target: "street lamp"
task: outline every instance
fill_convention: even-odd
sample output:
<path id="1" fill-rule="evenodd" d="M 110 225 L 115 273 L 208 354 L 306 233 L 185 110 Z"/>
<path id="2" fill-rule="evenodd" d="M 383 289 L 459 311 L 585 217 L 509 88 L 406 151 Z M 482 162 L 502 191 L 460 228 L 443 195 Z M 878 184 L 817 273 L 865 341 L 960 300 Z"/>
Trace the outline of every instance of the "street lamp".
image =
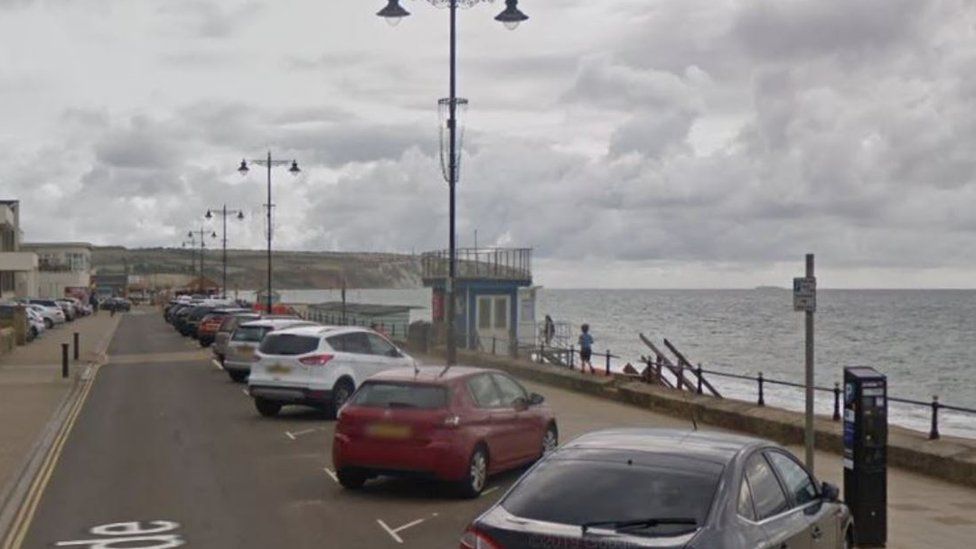
<path id="1" fill-rule="evenodd" d="M 228 216 L 235 216 L 239 221 L 244 219 L 243 210 L 228 209 L 225 203 L 220 209 L 208 209 L 205 215 L 206 220 L 212 219 L 215 214 L 221 216 L 222 220 L 222 292 L 223 298 L 227 299 L 227 220 Z"/>
<path id="2" fill-rule="evenodd" d="M 195 247 L 195 246 L 198 237 L 199 238 L 200 256 L 199 283 L 202 290 L 204 279 L 204 267 L 206 235 L 207 236 L 214 240 L 217 236 L 215 232 L 211 232 L 208 236 L 205 229 L 202 227 L 198 230 L 189 230 L 187 236 L 191 245 Z"/>
<path id="3" fill-rule="evenodd" d="M 447 315 L 447 354 L 446 361 L 448 366 L 456 364 L 456 350 L 455 317 L 456 305 L 454 296 L 456 273 L 456 236 L 455 232 L 456 216 L 456 186 L 459 178 L 460 148 L 459 138 L 461 130 L 458 123 L 458 112 L 466 109 L 468 100 L 457 97 L 456 75 L 457 39 L 457 8 L 471 6 L 492 0 L 427 0 L 433 7 L 449 7 L 450 35 L 449 80 L 449 98 L 439 100 L 439 109 L 442 119 L 446 117 L 446 123 L 441 123 L 441 158 L 446 180 L 449 186 L 449 273 L 446 285 Z M 511 30 L 529 18 L 518 9 L 518 0 L 506 0 L 506 9 L 494 18 Z M 401 6 L 398 0 L 388 0 L 387 5 L 376 14 L 394 26 L 411 14 Z M 443 137 L 447 133 L 447 144 Z"/>
<path id="4" fill-rule="evenodd" d="M 255 159 L 250 161 L 256 164 L 267 167 L 267 273 L 267 294 L 266 299 L 268 315 L 272 313 L 272 210 L 271 177 L 272 167 L 277 166 L 283 166 L 289 163 L 285 160 L 273 160 L 270 150 L 266 159 Z M 247 160 L 243 159 L 237 171 L 243 176 L 246 176 L 249 171 Z M 297 164 L 297 160 L 292 160 L 290 168 L 288 170 L 293 176 L 297 176 L 301 171 Z"/>

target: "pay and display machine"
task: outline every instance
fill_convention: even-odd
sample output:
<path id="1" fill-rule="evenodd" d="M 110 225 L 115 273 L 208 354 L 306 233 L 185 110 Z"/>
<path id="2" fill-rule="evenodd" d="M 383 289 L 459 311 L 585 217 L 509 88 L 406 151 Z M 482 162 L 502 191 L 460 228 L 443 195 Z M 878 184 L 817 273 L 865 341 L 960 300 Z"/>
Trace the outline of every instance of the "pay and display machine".
<path id="1" fill-rule="evenodd" d="M 844 451 L 844 498 L 853 515 L 856 540 L 859 546 L 884 546 L 886 542 L 887 521 L 886 516 L 887 435 L 888 425 L 886 377 L 870 367 L 850 367 L 844 369 L 844 429 L 843 433 Z"/>

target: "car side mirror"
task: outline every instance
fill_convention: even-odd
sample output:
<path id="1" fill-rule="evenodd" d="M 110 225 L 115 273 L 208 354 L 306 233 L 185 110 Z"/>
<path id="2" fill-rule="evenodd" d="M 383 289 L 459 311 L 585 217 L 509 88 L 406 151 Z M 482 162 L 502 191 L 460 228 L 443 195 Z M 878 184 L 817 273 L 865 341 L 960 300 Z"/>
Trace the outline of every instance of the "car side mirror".
<path id="1" fill-rule="evenodd" d="M 394 358 L 399 358 L 403 356 L 401 352 L 395 348 L 392 348 L 394 349 L 390 349 L 387 353 L 387 356 Z"/>
<path id="2" fill-rule="evenodd" d="M 823 482 L 821 488 L 821 494 L 823 499 L 830 502 L 838 502 L 840 499 L 840 491 L 838 487 L 834 485 L 827 482 Z"/>
<path id="3" fill-rule="evenodd" d="M 543 396 L 537 393 L 532 393 L 529 398 L 528 405 L 536 406 L 542 404 L 545 400 Z"/>

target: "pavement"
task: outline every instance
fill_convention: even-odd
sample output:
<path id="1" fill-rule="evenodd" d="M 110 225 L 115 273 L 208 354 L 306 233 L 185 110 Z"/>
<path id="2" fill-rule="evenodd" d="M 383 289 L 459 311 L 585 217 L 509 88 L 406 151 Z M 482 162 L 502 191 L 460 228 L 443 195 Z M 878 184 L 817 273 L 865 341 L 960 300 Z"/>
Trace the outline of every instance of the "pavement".
<path id="1" fill-rule="evenodd" d="M 99 359 L 99 353 L 104 351 L 112 332 L 120 318 L 101 313 L 58 326 L 45 332 L 41 337 L 26 345 L 15 348 L 12 353 L 0 355 L 0 423 L 0 506 L 9 487 L 58 408 L 73 387 L 84 366 Z M 75 363 L 69 347 L 69 378 L 61 378 L 61 343 L 71 343 L 73 331 L 80 335 L 80 360 Z"/>
<path id="2" fill-rule="evenodd" d="M 500 497 L 521 471 L 492 478 L 483 497 L 472 500 L 456 500 L 440 484 L 405 480 L 374 481 L 358 492 L 345 491 L 337 484 L 329 457 L 334 423 L 311 409 L 287 408 L 276 418 L 260 418 L 241 384 L 233 383 L 195 343 L 174 333 L 155 312 L 138 311 L 124 316 L 109 350 L 109 362 L 98 370 L 90 391 L 25 528 L 22 547 L 172 547 L 243 548 L 260 547 L 425 548 L 456 547 L 463 527 Z M 894 469 L 889 472 L 889 546 L 893 548 L 968 548 L 976 537 L 976 491 Z M 626 426 L 692 428 L 690 420 L 658 415 L 632 406 L 527 382 L 528 389 L 543 394 L 556 413 L 563 441 L 595 429 Z M 841 464 L 837 455 L 818 453 L 818 475 L 840 486 Z"/>

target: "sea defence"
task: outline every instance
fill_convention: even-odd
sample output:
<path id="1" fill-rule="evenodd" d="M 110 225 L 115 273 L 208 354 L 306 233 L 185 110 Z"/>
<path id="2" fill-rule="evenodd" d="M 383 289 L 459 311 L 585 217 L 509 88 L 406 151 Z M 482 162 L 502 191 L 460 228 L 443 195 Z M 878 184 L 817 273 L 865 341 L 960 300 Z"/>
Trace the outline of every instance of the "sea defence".
<path id="1" fill-rule="evenodd" d="M 614 400 L 672 416 L 685 417 L 693 421 L 757 436 L 786 444 L 802 444 L 804 437 L 804 415 L 800 413 L 728 398 L 719 399 L 686 391 L 679 391 L 645 383 L 640 377 L 624 374 L 599 375 L 587 374 L 565 367 L 476 352 L 459 351 L 458 362 L 467 365 L 495 368 L 524 379 Z M 892 466 L 976 488 L 976 440 L 945 436 L 937 440 L 931 440 L 923 433 L 896 426 L 889 425 L 888 464 Z M 823 415 L 815 419 L 815 444 L 818 449 L 840 454 L 843 447 L 841 423 Z"/>

